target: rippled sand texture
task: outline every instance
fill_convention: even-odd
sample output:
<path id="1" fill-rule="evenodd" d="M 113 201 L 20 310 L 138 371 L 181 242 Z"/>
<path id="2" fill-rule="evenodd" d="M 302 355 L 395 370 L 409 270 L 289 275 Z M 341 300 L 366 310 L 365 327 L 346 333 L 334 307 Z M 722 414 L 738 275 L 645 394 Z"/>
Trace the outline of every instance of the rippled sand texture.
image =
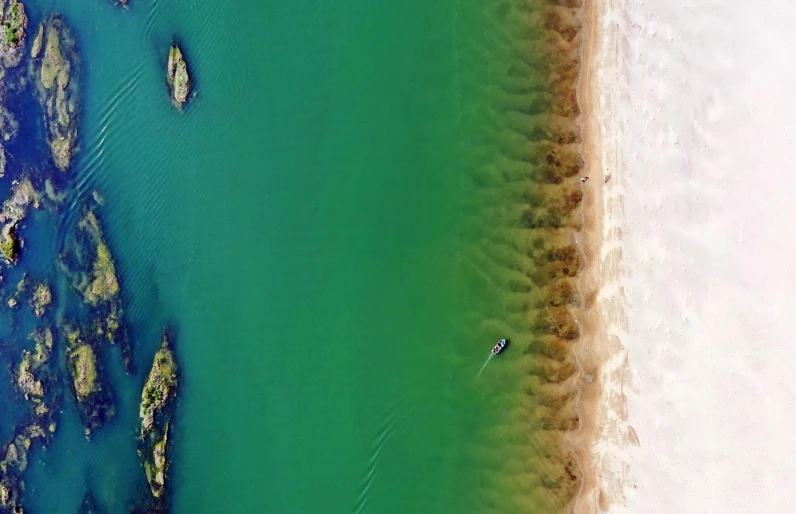
<path id="1" fill-rule="evenodd" d="M 570 310 L 579 300 L 574 280 L 582 265 L 572 238 L 580 226 L 581 185 L 579 179 L 582 166 L 576 94 L 579 59 L 579 3 L 573 1 L 551 2 L 510 1 L 490 4 L 487 10 L 488 24 L 481 49 L 470 52 L 482 60 L 465 65 L 480 72 L 475 84 L 469 84 L 483 100 L 463 107 L 478 136 L 468 149 L 476 195 L 473 224 L 480 228 L 467 258 L 474 274 L 480 274 L 484 291 L 496 291 L 491 310 L 477 330 L 486 338 L 505 333 L 510 339 L 509 349 L 500 356 L 500 365 L 491 364 L 480 378 L 488 394 L 499 397 L 497 408 L 503 411 L 502 423 L 485 428 L 494 444 L 482 450 L 489 465 L 482 512 L 556 512 L 569 505 L 579 485 L 577 465 L 568 450 L 567 437 L 579 424 L 574 402 L 576 365 L 571 348 L 580 333 Z"/>

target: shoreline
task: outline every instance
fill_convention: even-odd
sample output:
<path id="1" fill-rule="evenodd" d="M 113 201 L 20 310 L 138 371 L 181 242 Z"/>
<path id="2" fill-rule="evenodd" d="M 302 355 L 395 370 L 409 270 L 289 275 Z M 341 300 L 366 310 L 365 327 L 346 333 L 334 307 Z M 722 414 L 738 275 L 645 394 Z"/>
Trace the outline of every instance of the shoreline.
<path id="1" fill-rule="evenodd" d="M 622 384 L 626 378 L 626 360 L 622 358 L 623 348 L 618 339 L 611 337 L 607 326 L 611 321 L 622 324 L 621 286 L 618 297 L 612 290 L 618 287 L 621 231 L 611 223 L 611 213 L 616 211 L 616 199 L 611 190 L 622 180 L 617 175 L 616 163 L 608 157 L 617 153 L 606 146 L 610 141 L 605 136 L 607 119 L 604 110 L 605 97 L 600 94 L 598 84 L 601 72 L 607 45 L 615 45 L 610 32 L 605 33 L 606 0 L 584 0 L 580 15 L 582 26 L 581 65 L 577 88 L 577 97 L 581 115 L 578 120 L 583 142 L 579 148 L 584 164 L 584 174 L 590 178 L 584 186 L 584 199 L 581 205 L 582 230 L 573 235 L 584 262 L 584 267 L 578 277 L 577 284 L 582 303 L 579 308 L 573 309 L 575 318 L 581 330 L 581 336 L 572 348 L 578 367 L 576 406 L 580 423 L 579 431 L 570 439 L 580 470 L 580 488 L 572 503 L 572 512 L 580 514 L 606 511 L 613 502 L 621 501 L 620 484 L 604 482 L 606 462 L 596 449 L 606 437 L 616 441 L 623 438 L 615 432 L 611 435 L 606 431 L 617 427 L 608 418 L 626 419 L 625 399 L 623 393 L 613 394 L 616 383 Z M 614 365 L 620 359 L 620 365 Z"/>

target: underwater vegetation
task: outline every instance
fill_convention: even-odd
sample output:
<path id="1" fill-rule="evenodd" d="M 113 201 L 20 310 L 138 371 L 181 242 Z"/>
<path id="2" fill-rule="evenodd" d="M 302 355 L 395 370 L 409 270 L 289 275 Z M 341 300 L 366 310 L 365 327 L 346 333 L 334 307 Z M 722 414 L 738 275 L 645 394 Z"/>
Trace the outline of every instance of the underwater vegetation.
<path id="1" fill-rule="evenodd" d="M 578 368 L 572 346 L 581 335 L 572 311 L 582 303 L 575 280 L 583 264 L 573 236 L 581 227 L 580 207 L 585 191 L 579 180 L 584 165 L 579 150 L 581 140 L 576 92 L 580 58 L 580 0 L 547 0 L 536 2 L 510 0 L 485 8 L 489 35 L 478 49 L 470 51 L 476 61 L 467 65 L 480 70 L 485 80 L 476 86 L 475 99 L 468 105 L 467 116 L 474 134 L 470 177 L 478 195 L 493 200 L 474 210 L 474 226 L 480 226 L 469 260 L 489 288 L 499 290 L 502 306 L 484 326 L 500 327 L 500 334 L 507 334 L 522 352 L 512 364 L 519 388 L 527 394 L 514 396 L 504 424 L 528 432 L 526 444 L 509 444 L 505 454 L 495 458 L 494 467 L 516 477 L 515 470 L 524 470 L 522 483 L 509 482 L 500 499 L 489 488 L 484 488 L 484 510 L 507 503 L 518 511 L 527 511 L 529 504 L 553 512 L 567 510 L 579 488 L 578 464 L 567 439 L 579 430 L 580 421 L 575 405 Z M 505 426 L 492 427 L 497 435 Z"/>
<path id="2" fill-rule="evenodd" d="M 21 407 L 21 420 L 15 420 L 11 437 L 0 443 L 0 513 L 25 513 L 25 475 L 31 450 L 47 447 L 57 431 L 63 409 L 74 409 L 82 423 L 86 439 L 93 445 L 94 435 L 116 417 L 118 406 L 107 368 L 117 346 L 127 375 L 136 375 L 132 365 L 132 343 L 125 317 L 123 287 L 111 245 L 103 229 L 101 206 L 105 203 L 98 191 L 79 197 L 69 173 L 78 144 L 82 67 L 76 36 L 64 17 L 56 13 L 45 17 L 28 39 L 28 16 L 22 1 L 0 0 L 0 177 L 12 174 L 0 210 L 0 285 L 3 289 L 0 308 L 9 310 L 9 340 L 0 342 L 1 351 L 10 352 L 8 369 L 15 402 Z M 140 410 L 141 428 L 136 439 L 141 463 L 141 484 L 145 489 L 130 510 L 157 513 L 168 510 L 167 487 L 172 420 L 177 392 L 177 369 L 171 333 L 165 331 L 142 391 Z M 20 125 L 7 107 L 11 100 L 25 95 L 41 107 L 46 150 L 41 161 L 15 163 L 5 146 L 20 134 Z M 180 49 L 170 51 L 169 74 L 173 99 L 180 105 L 187 100 L 191 81 Z M 56 252 L 44 252 L 30 236 L 30 224 L 47 224 L 60 237 Z M 89 490 L 78 511 L 85 513 L 104 511 Z M 76 208 L 77 217 L 64 216 L 64 210 Z M 41 271 L 41 261 L 52 261 L 48 271 Z M 44 211 L 31 216 L 32 209 Z"/>

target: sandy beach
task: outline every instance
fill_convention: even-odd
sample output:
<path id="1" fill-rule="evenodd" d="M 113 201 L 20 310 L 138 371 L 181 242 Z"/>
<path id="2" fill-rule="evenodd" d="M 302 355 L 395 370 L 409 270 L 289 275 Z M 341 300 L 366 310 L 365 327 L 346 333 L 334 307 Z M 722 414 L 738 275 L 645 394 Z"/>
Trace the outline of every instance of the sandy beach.
<path id="1" fill-rule="evenodd" d="M 795 175 L 791 172 L 796 130 L 796 72 L 786 64 L 796 36 L 791 27 L 796 8 L 782 1 L 762 3 L 704 1 L 688 6 L 659 0 L 644 2 L 606 0 L 586 5 L 587 30 L 580 95 L 585 133 L 584 154 L 591 179 L 585 189 L 592 199 L 583 205 L 586 222 L 581 244 L 593 256 L 580 284 L 586 300 L 578 319 L 587 330 L 577 349 L 582 368 L 580 409 L 583 421 L 583 487 L 575 509 L 580 512 L 791 512 L 796 491 L 786 483 L 796 469 L 796 440 L 786 430 L 796 419 L 796 389 L 791 375 L 796 356 L 791 334 L 796 321 L 789 315 L 795 303 L 796 270 L 791 261 L 796 249 L 793 225 Z"/>

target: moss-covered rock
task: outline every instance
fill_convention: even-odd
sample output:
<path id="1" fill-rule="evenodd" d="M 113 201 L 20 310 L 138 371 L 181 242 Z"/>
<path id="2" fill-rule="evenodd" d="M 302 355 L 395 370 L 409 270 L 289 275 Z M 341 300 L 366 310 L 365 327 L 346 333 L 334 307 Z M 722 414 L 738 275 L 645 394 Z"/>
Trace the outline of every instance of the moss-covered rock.
<path id="1" fill-rule="evenodd" d="M 10 264 L 13 264 L 17 262 L 20 244 L 16 234 L 16 222 L 5 224 L 0 235 L 0 250 L 6 262 Z"/>
<path id="2" fill-rule="evenodd" d="M 182 51 L 176 43 L 172 43 L 169 53 L 167 67 L 167 77 L 173 100 L 179 108 L 187 101 L 191 86 L 191 82 L 186 63 Z"/>
<path id="3" fill-rule="evenodd" d="M 37 72 L 37 95 L 45 113 L 45 123 L 48 129 L 51 152 L 55 165 L 63 171 L 69 168 L 77 137 L 77 103 L 78 89 L 76 67 L 79 62 L 75 41 L 70 29 L 58 14 L 47 19 L 42 25 L 41 40 L 38 34 L 31 53 L 34 60 L 34 68 Z"/>
<path id="4" fill-rule="evenodd" d="M 164 332 L 160 349 L 155 354 L 154 362 L 143 389 L 139 413 L 141 422 L 139 451 L 153 498 L 161 499 L 165 493 L 168 462 L 168 432 L 177 392 L 177 367 L 168 332 Z"/>
<path id="5" fill-rule="evenodd" d="M 3 65 L 8 66 L 16 66 L 21 61 L 22 55 L 22 49 L 24 45 L 28 20 L 24 5 L 17 0 L 0 0 L 0 9 L 2 12 L 0 19 L 0 55 Z"/>

